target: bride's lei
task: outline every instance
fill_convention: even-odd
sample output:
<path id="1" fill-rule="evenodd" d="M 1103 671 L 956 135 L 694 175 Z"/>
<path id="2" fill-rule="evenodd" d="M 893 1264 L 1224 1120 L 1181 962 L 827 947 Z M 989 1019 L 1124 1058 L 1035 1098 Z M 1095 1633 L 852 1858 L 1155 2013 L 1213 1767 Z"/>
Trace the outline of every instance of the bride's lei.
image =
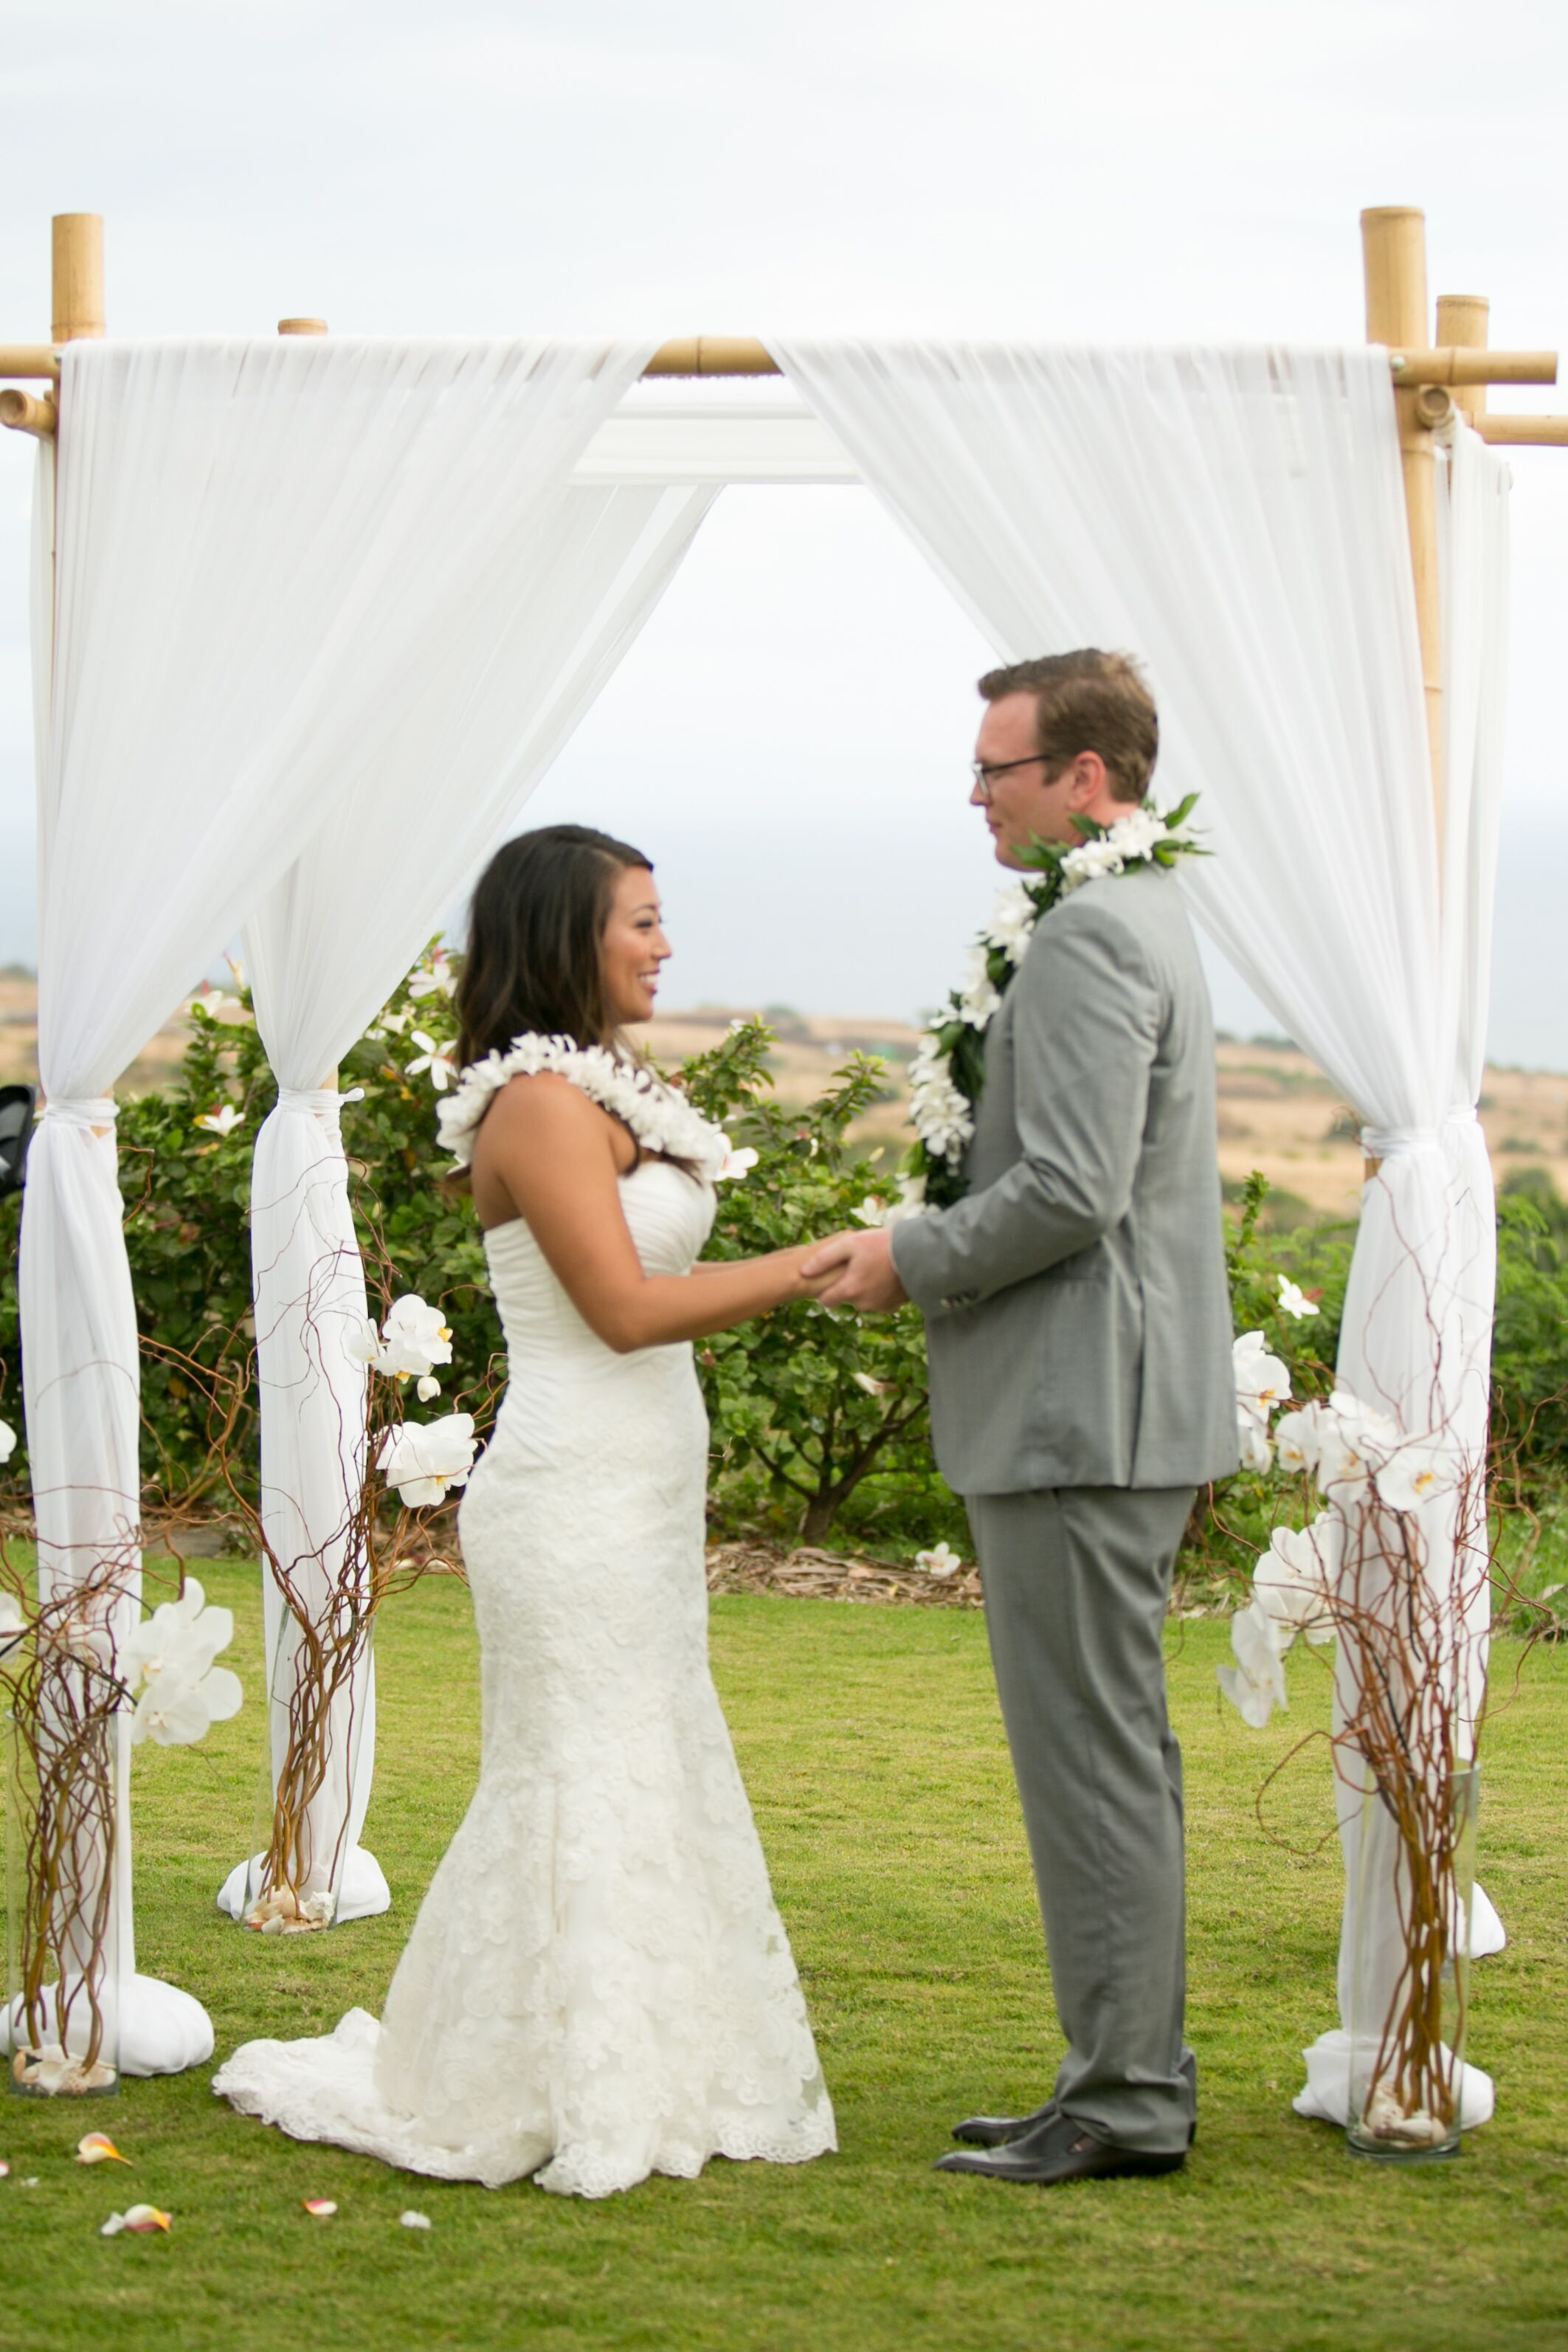
<path id="1" fill-rule="evenodd" d="M 971 949 L 964 979 L 932 1021 L 910 1064 L 911 1120 L 918 1139 L 907 1157 L 893 1218 L 956 1202 L 967 1189 L 961 1168 L 984 1078 L 984 1036 L 1040 923 L 1061 899 L 1089 882 L 1151 865 L 1170 867 L 1181 857 L 1207 854 L 1179 831 L 1197 801 L 1194 793 L 1166 816 L 1143 803 L 1106 828 L 1085 818 L 1074 819 L 1086 837 L 1077 845 L 1036 841 L 1024 856 L 1037 876 L 1005 885 L 988 924 Z"/>
<path id="2" fill-rule="evenodd" d="M 452 1090 L 442 1097 L 438 1111 L 438 1139 L 462 1167 L 471 1161 L 475 1135 L 493 1096 L 514 1076 L 549 1071 L 564 1076 L 599 1105 L 622 1121 L 643 1150 L 687 1162 L 702 1176 L 715 1180 L 729 1154 L 728 1137 L 654 1072 L 626 1055 L 602 1046 L 581 1047 L 569 1037 L 530 1032 L 517 1035 L 505 1053 L 497 1049 L 465 1067 Z"/>

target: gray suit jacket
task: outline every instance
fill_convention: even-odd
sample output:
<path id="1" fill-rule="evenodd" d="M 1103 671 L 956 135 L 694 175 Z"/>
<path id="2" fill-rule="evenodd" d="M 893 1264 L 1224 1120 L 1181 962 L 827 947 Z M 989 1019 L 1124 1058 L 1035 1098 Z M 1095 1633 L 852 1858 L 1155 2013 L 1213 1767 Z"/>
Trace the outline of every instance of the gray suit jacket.
<path id="1" fill-rule="evenodd" d="M 896 1224 L 891 1242 L 899 1279 L 926 1317 L 934 1445 L 943 1475 L 963 1496 L 1072 1486 L 1163 1488 L 1198 1485 L 1234 1470 L 1238 1460 L 1229 1308 L 1220 1227 L 1212 1024 L 1207 987 L 1180 887 L 1169 872 L 1149 866 L 1079 888 L 1041 921 L 986 1037 L 985 1083 L 966 1166 L 970 1190 L 957 1205 Z"/>

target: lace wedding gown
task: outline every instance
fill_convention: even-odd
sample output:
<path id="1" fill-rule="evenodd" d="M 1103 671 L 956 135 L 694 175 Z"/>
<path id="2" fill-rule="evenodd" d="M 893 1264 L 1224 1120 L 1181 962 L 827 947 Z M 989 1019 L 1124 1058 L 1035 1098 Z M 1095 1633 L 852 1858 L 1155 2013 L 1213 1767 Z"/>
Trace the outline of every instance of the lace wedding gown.
<path id="1" fill-rule="evenodd" d="M 657 2172 L 693 2178 L 711 2155 L 799 2162 L 836 2146 L 833 2120 L 792 1959 L 708 1668 L 704 1555 L 706 1423 L 687 1344 L 616 1355 L 583 1323 L 521 1220 L 486 1235 L 488 1265 L 506 1333 L 510 1381 L 492 1441 L 471 1476 L 458 1521 L 482 1647 L 483 1743 L 479 1787 L 432 1884 L 393 1979 L 381 2023 L 354 2009 L 328 2039 L 246 2042 L 217 2073 L 214 2090 L 298 2138 L 326 2140 L 422 2173 L 497 2185 L 530 2173 L 545 2189 L 599 2198 Z M 647 1160 L 620 1182 L 623 1210 L 645 1270 L 677 1274 L 690 1267 L 713 1222 L 713 1192 L 666 1160 Z"/>

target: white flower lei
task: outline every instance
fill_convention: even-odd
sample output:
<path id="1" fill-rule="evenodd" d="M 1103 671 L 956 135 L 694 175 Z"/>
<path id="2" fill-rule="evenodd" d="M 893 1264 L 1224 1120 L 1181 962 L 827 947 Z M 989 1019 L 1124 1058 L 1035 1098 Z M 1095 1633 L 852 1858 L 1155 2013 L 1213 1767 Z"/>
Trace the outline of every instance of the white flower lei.
<path id="1" fill-rule="evenodd" d="M 1075 846 L 1038 843 L 1030 862 L 1038 869 L 1035 878 L 1012 880 L 1002 888 L 988 924 L 970 950 L 962 982 L 930 1023 L 910 1065 L 911 1118 L 917 1139 L 901 1181 L 901 1200 L 886 1215 L 888 1223 L 930 1205 L 946 1205 L 962 1196 L 962 1156 L 975 1131 L 974 1107 L 979 1093 L 983 1037 L 1040 923 L 1061 899 L 1089 882 L 1148 865 L 1170 866 L 1181 856 L 1204 853 L 1180 832 L 1197 796 L 1192 794 L 1166 816 L 1143 803 L 1104 829 L 1096 829 Z"/>
<path id="2" fill-rule="evenodd" d="M 462 1167 L 470 1163 L 476 1132 L 493 1096 L 515 1076 L 553 1071 L 566 1077 L 599 1105 L 620 1118 L 644 1150 L 686 1161 L 710 1181 L 717 1176 L 729 1152 L 728 1138 L 685 1098 L 646 1067 L 603 1046 L 580 1047 L 567 1036 L 523 1033 L 504 1054 L 497 1049 L 465 1067 L 438 1108 L 438 1139 Z"/>

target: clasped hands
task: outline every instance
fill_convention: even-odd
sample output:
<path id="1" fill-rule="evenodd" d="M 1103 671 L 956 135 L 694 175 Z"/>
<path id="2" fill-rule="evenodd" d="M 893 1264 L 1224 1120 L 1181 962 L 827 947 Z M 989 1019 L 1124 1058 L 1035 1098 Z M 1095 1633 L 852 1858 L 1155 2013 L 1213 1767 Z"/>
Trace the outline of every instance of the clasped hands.
<path id="1" fill-rule="evenodd" d="M 888 1311 L 905 1302 L 907 1296 L 900 1281 L 892 1256 L 890 1234 L 884 1227 L 858 1232 L 844 1231 L 828 1237 L 810 1251 L 800 1266 L 803 1280 L 825 1285 L 813 1292 L 820 1303 L 831 1306 L 845 1305 L 864 1312 Z"/>

